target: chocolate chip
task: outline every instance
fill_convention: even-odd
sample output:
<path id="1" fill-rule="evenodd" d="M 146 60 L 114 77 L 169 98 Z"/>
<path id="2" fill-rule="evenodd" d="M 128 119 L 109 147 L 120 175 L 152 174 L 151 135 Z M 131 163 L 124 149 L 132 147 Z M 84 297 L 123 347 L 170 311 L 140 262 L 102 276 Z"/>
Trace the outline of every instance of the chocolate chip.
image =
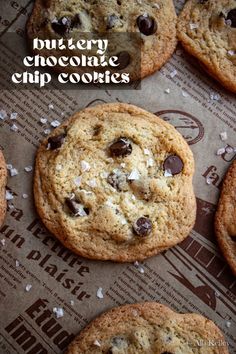
<path id="1" fill-rule="evenodd" d="M 161 354 L 173 354 L 170 352 L 164 351 L 166 352 L 162 352 Z"/>
<path id="2" fill-rule="evenodd" d="M 113 157 L 124 157 L 130 155 L 132 152 L 132 147 L 131 143 L 129 139 L 124 137 L 121 137 L 115 141 L 109 148 L 110 154 Z"/>
<path id="3" fill-rule="evenodd" d="M 127 175 L 121 171 L 119 170 L 118 170 L 115 172 L 110 173 L 107 179 L 107 182 L 114 188 L 118 191 L 123 191 L 127 190 Z"/>
<path id="4" fill-rule="evenodd" d="M 80 202 L 74 198 L 66 198 L 65 201 L 66 204 L 69 209 L 74 216 L 85 216 L 89 214 L 89 210 L 88 208 L 84 208 Z"/>
<path id="5" fill-rule="evenodd" d="M 118 61 L 119 65 L 117 67 L 118 70 L 122 70 L 126 68 L 130 63 L 131 61 L 131 57 L 129 53 L 125 51 L 123 51 L 121 52 L 116 55 L 118 57 Z"/>
<path id="6" fill-rule="evenodd" d="M 233 9 L 230 11 L 229 12 L 227 16 L 226 20 L 230 20 L 231 22 L 231 26 L 232 28 L 236 28 L 236 8 L 234 9 Z"/>
<path id="7" fill-rule="evenodd" d="M 54 31 L 60 35 L 64 35 L 68 33 L 71 27 L 71 19 L 67 17 L 63 17 L 58 20 L 53 21 L 51 25 Z"/>
<path id="8" fill-rule="evenodd" d="M 207 0 L 199 0 L 200 5 L 201 4 L 204 4 L 209 1 Z"/>
<path id="9" fill-rule="evenodd" d="M 49 137 L 48 142 L 50 150 L 54 150 L 60 148 L 64 142 L 65 138 L 66 135 L 64 134 L 60 134 L 60 135 L 52 137 Z"/>
<path id="10" fill-rule="evenodd" d="M 169 172 L 173 175 L 179 174 L 183 169 L 184 166 L 183 162 L 179 156 L 175 155 L 170 155 L 169 158 L 168 156 L 164 162 L 164 170 Z"/>
<path id="11" fill-rule="evenodd" d="M 148 15 L 140 15 L 137 19 L 137 24 L 139 29 L 141 33 L 147 36 L 154 34 L 157 30 L 157 24 L 154 18 L 153 18 Z"/>
<path id="12" fill-rule="evenodd" d="M 134 232 L 139 236 L 145 236 L 149 235 L 152 230 L 152 223 L 150 219 L 146 217 L 141 217 L 134 223 L 133 228 Z"/>
<path id="13" fill-rule="evenodd" d="M 81 27 L 82 24 L 81 19 L 79 14 L 77 14 L 73 17 L 71 25 L 72 28 L 77 28 Z"/>
<path id="14" fill-rule="evenodd" d="M 111 15 L 109 15 L 107 21 L 107 29 L 112 29 L 114 26 L 115 28 L 115 26 L 119 19 L 117 15 L 113 14 Z"/>

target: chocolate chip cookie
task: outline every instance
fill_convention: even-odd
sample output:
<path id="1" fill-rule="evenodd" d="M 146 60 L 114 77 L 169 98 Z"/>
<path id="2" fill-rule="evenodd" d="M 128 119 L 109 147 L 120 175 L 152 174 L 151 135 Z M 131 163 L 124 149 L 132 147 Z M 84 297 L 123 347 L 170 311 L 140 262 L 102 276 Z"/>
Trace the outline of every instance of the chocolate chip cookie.
<path id="1" fill-rule="evenodd" d="M 215 218 L 215 230 L 219 245 L 222 251 L 234 274 L 236 275 L 236 160 L 234 160 L 227 173 L 224 180 L 222 189 Z"/>
<path id="2" fill-rule="evenodd" d="M 142 58 L 141 63 L 141 68 L 137 74 L 139 78 L 149 75 L 160 68 L 169 58 L 174 51 L 177 43 L 176 28 L 176 24 L 177 20 L 174 6 L 172 0 L 102 0 L 98 1 L 70 0 L 66 1 L 44 0 L 36 0 L 32 14 L 27 25 L 27 31 L 30 42 L 35 38 L 49 39 L 58 38 L 77 38 L 81 37 L 81 32 L 86 33 L 93 33 L 92 37 L 96 36 L 117 34 L 116 38 L 111 36 L 113 41 L 116 41 L 116 51 L 112 54 L 118 56 L 119 60 L 119 66 L 117 70 L 130 70 L 132 73 L 137 65 L 138 52 L 141 51 Z M 46 56 L 52 55 L 56 56 L 60 55 L 80 55 L 80 52 L 47 51 L 36 51 L 37 54 L 42 54 Z M 67 67 L 61 68 L 56 66 L 56 70 L 68 72 L 80 72 L 80 68 Z M 122 35 L 132 33 L 137 35 L 139 45 L 137 46 L 135 38 L 131 39 Z"/>
<path id="3" fill-rule="evenodd" d="M 6 200 L 5 196 L 6 192 L 5 190 L 7 178 L 7 173 L 6 166 L 3 154 L 1 150 L 0 151 L 0 228 L 4 220 L 6 212 Z"/>
<path id="4" fill-rule="evenodd" d="M 229 90 L 236 93 L 236 4 L 235 0 L 188 0 L 179 18 L 177 27 L 178 37 L 185 49 L 191 54 L 197 58 L 208 73 L 216 79 Z"/>
<path id="5" fill-rule="evenodd" d="M 124 262 L 144 259 L 175 245 L 187 237 L 194 224 L 196 212 L 196 204 L 192 184 L 194 169 L 194 162 L 192 153 L 183 137 L 170 125 L 154 115 L 134 106 L 126 104 L 106 104 L 83 110 L 76 114 L 65 123 L 59 127 L 43 142 L 38 151 L 36 162 L 34 191 L 37 210 L 48 229 L 67 247 L 78 254 L 88 258 Z"/>
<path id="6" fill-rule="evenodd" d="M 84 329 L 70 345 L 67 351 L 67 354 L 123 354 L 133 353 L 138 354 L 173 354 L 177 353 L 186 354 L 228 354 L 227 344 L 219 328 L 210 320 L 198 314 L 180 314 L 176 313 L 167 307 L 158 303 L 152 302 L 138 304 L 127 305 L 113 309 L 94 320 L 89 326 Z"/>

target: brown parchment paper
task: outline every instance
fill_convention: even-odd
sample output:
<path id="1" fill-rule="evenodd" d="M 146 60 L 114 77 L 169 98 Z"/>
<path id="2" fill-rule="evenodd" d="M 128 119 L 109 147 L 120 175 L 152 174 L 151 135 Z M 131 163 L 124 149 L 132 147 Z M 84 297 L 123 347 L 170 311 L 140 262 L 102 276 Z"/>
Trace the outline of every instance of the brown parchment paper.
<path id="1" fill-rule="evenodd" d="M 91 320 L 104 311 L 121 304 L 155 300 L 167 305 L 179 312 L 196 312 L 204 315 L 217 323 L 224 333 L 231 353 L 236 353 L 236 306 L 236 282 L 217 246 L 213 230 L 213 218 L 223 175 L 236 155 L 232 149 L 220 156 L 215 155 L 220 147 L 236 147 L 236 101 L 235 96 L 226 91 L 199 69 L 199 65 L 182 50 L 180 46 L 171 59 L 160 71 L 143 80 L 141 90 L 78 90 L 69 91 L 27 90 L 1 91 L 0 108 L 9 114 L 5 120 L 0 120 L 0 144 L 8 164 L 12 164 L 18 171 L 18 175 L 8 178 L 8 190 L 14 195 L 14 199 L 9 201 L 7 217 L 0 231 L 0 240 L 5 240 L 0 245 L 0 354 L 24 353 L 31 354 L 62 353 L 74 336 Z M 43 126 L 38 122 L 43 116 L 50 122 L 56 119 L 61 122 L 74 112 L 88 106 L 104 102 L 118 102 L 122 101 L 138 105 L 160 116 L 175 126 L 188 142 L 194 154 L 196 165 L 194 183 L 198 208 L 196 225 L 187 239 L 179 245 L 142 263 L 144 274 L 132 264 L 116 264 L 109 262 L 90 261 L 76 256 L 61 246 L 43 226 L 35 212 L 32 191 L 33 171 L 28 173 L 23 169 L 27 166 L 33 166 L 36 149 L 50 124 Z M 1 37 L 8 31 L 16 31 L 19 35 L 19 46 L 24 35 L 25 23 L 34 1 L 21 0 L 11 1 L 0 0 L 1 10 L 0 28 L 2 32 Z M 18 46 L 9 44 L 0 54 L 1 75 L 7 75 L 6 67 L 10 68 L 18 54 Z M 65 315 L 58 320 L 52 312 L 53 307 L 62 307 Z M 18 112 L 17 121 L 12 121 L 8 118 L 12 112 Z M 222 132 L 227 132 L 228 138 L 223 142 L 218 135 Z M 97 298 L 97 290 L 101 287 L 104 295 L 103 299 Z M 184 1 L 176 1 L 177 12 L 181 7 Z M 13 123 L 17 125 L 18 131 L 14 132 L 10 128 Z M 32 285 L 30 291 L 25 291 L 28 284 Z M 27 194 L 28 198 L 24 199 L 22 194 Z M 175 69 L 178 75 L 172 75 Z"/>

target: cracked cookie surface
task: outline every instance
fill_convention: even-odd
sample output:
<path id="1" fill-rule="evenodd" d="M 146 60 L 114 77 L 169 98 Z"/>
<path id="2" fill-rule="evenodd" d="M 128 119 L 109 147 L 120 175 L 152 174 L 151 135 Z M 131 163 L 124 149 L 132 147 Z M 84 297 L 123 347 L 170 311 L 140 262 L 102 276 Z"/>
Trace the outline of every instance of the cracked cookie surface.
<path id="1" fill-rule="evenodd" d="M 236 4 L 235 0 L 188 0 L 178 20 L 177 31 L 178 37 L 184 47 L 189 53 L 197 58 L 209 74 L 219 81 L 223 85 L 232 92 L 236 92 Z"/>
<path id="2" fill-rule="evenodd" d="M 128 104 L 105 104 L 81 111 L 53 131 L 40 147 L 37 154 L 34 184 L 35 201 L 38 212 L 48 229 L 67 247 L 78 254 L 89 258 L 125 262 L 145 259 L 181 242 L 188 235 L 194 224 L 196 215 L 196 202 L 193 190 L 192 181 L 194 170 L 194 161 L 192 153 L 185 140 L 174 127 L 149 112 Z"/>
<path id="3" fill-rule="evenodd" d="M 6 165 L 2 151 L 0 149 L 0 228 L 3 223 L 5 217 L 6 211 L 6 198 L 5 196 L 6 192 L 7 174 Z"/>
<path id="4" fill-rule="evenodd" d="M 97 318 L 86 327 L 70 345 L 66 354 L 140 354 L 228 354 L 227 345 L 224 339 L 223 335 L 217 326 L 210 320 L 198 314 L 178 314 L 167 307 L 158 303 L 152 302 L 148 302 L 138 304 L 122 306 L 111 310 Z M 214 343 L 214 345 L 209 345 L 209 343 Z"/>
<path id="5" fill-rule="evenodd" d="M 141 71 L 137 74 L 142 78 L 151 74 L 162 66 L 170 57 L 174 51 L 177 43 L 176 32 L 176 25 L 177 19 L 174 6 L 172 0 L 153 0 L 149 1 L 143 0 L 103 0 L 99 1 L 71 0 L 66 1 L 46 0 L 36 0 L 32 14 L 27 25 L 27 33 L 30 41 L 34 38 L 50 39 L 63 37 L 66 38 L 77 38 L 80 32 L 86 32 L 94 33 L 94 35 L 116 33 L 121 35 L 120 40 L 117 36 L 117 46 L 121 52 L 116 54 L 121 54 L 121 68 L 131 67 L 130 71 L 134 70 L 137 63 L 137 47 L 134 40 L 128 43 L 123 43 L 125 37 L 120 34 L 125 33 L 136 33 L 141 36 Z M 58 68 L 56 69 L 72 72 L 76 72 L 75 68 Z M 50 54 L 43 50 L 38 52 L 46 56 Z M 54 51 L 49 51 L 51 55 L 59 55 Z M 64 55 L 72 55 L 69 50 Z"/>
<path id="6" fill-rule="evenodd" d="M 218 203 L 218 207 L 215 218 L 215 229 L 218 242 L 223 254 L 231 268 L 234 274 L 236 275 L 236 161 L 235 159 L 227 172 L 224 180 L 220 198 Z"/>

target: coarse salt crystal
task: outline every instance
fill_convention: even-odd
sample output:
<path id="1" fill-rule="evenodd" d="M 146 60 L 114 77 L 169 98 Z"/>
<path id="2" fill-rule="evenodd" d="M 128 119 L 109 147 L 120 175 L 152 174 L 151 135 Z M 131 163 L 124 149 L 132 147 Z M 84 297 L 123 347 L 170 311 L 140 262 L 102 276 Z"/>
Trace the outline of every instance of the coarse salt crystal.
<path id="1" fill-rule="evenodd" d="M 72 306 L 74 306 L 74 300 L 70 300 L 71 307 Z"/>
<path id="2" fill-rule="evenodd" d="M 227 52 L 229 54 L 227 55 L 234 56 L 236 53 L 234 50 L 230 50 Z"/>
<path id="3" fill-rule="evenodd" d="M 137 260 L 134 264 L 135 268 L 142 274 L 144 274 L 144 272 L 145 272 L 143 267 L 140 265 L 138 261 Z"/>
<path id="4" fill-rule="evenodd" d="M 97 291 L 97 298 L 102 299 L 104 298 L 104 296 L 102 292 L 103 292 L 103 290 L 100 286 Z"/>
<path id="5" fill-rule="evenodd" d="M 54 109 L 54 105 L 52 104 L 50 104 L 49 103 L 48 108 L 53 110 Z"/>
<path id="6" fill-rule="evenodd" d="M 27 172 L 31 172 L 33 169 L 33 167 L 31 166 L 27 166 L 23 169 Z"/>
<path id="7" fill-rule="evenodd" d="M 79 187 L 81 184 L 81 177 L 76 177 L 74 180 L 75 185 Z"/>
<path id="8" fill-rule="evenodd" d="M 44 135 L 46 135 L 50 134 L 51 130 L 50 129 L 46 129 L 43 131 Z"/>
<path id="9" fill-rule="evenodd" d="M 95 179 L 92 179 L 88 181 L 87 184 L 88 185 L 92 188 L 95 188 L 97 185 L 97 183 Z"/>
<path id="10" fill-rule="evenodd" d="M 31 290 L 32 286 L 31 284 L 27 284 L 25 288 L 26 291 L 29 292 Z"/>
<path id="11" fill-rule="evenodd" d="M 160 9 L 160 5 L 156 3 L 152 5 L 153 8 Z"/>
<path id="12" fill-rule="evenodd" d="M 16 120 L 17 119 L 18 113 L 14 112 L 12 114 L 11 112 L 10 119 L 12 120 Z"/>
<path id="13" fill-rule="evenodd" d="M 145 148 L 144 147 L 144 151 L 143 149 L 145 155 L 149 156 L 150 154 L 150 150 Z"/>
<path id="14" fill-rule="evenodd" d="M 12 164 L 7 164 L 7 166 L 6 164 L 7 170 L 11 170 L 13 168 Z"/>
<path id="15" fill-rule="evenodd" d="M 128 180 L 139 180 L 140 178 L 140 176 L 138 170 L 134 169 L 130 174 L 128 177 Z"/>
<path id="16" fill-rule="evenodd" d="M 81 166 L 82 172 L 85 172 L 90 170 L 91 168 L 90 164 L 87 162 L 83 160 L 81 162 Z"/>
<path id="17" fill-rule="evenodd" d="M 62 165 L 58 164 L 57 166 L 56 164 L 56 169 L 57 171 L 61 171 L 62 169 Z"/>
<path id="18" fill-rule="evenodd" d="M 178 71 L 177 73 L 177 70 L 173 70 L 170 74 L 170 77 L 173 78 L 177 75 Z"/>
<path id="19" fill-rule="evenodd" d="M 18 175 L 18 170 L 15 168 L 11 168 L 10 171 L 10 176 L 12 177 Z"/>
<path id="20" fill-rule="evenodd" d="M 148 167 L 150 167 L 154 166 L 154 160 L 151 158 L 149 158 L 146 163 L 148 169 Z"/>
<path id="21" fill-rule="evenodd" d="M 0 110 L 0 119 L 3 120 L 6 118 L 7 118 L 7 114 L 5 110 Z"/>
<path id="22" fill-rule="evenodd" d="M 23 199 L 27 199 L 28 198 L 28 194 L 22 194 Z"/>
<path id="23" fill-rule="evenodd" d="M 216 155 L 220 156 L 221 155 L 225 153 L 226 152 L 225 148 L 219 148 L 216 153 Z"/>
<path id="24" fill-rule="evenodd" d="M 61 123 L 57 120 L 55 120 L 51 122 L 51 126 L 55 128 L 61 125 Z"/>
<path id="25" fill-rule="evenodd" d="M 172 172 L 171 174 L 171 170 L 167 169 L 164 171 L 164 177 L 173 177 Z"/>
<path id="26" fill-rule="evenodd" d="M 11 131 L 16 132 L 17 132 L 19 128 L 18 128 L 16 124 L 12 124 L 10 128 Z"/>
<path id="27" fill-rule="evenodd" d="M 1 239 L 0 241 L 3 247 L 4 245 L 5 247 L 6 242 L 5 239 Z"/>
<path id="28" fill-rule="evenodd" d="M 47 123 L 47 118 L 40 118 L 40 123 L 44 125 L 45 124 Z"/>
<path id="29" fill-rule="evenodd" d="M 189 97 L 189 95 L 186 91 L 182 90 L 182 96 L 185 97 Z"/>
<path id="30" fill-rule="evenodd" d="M 13 200 L 14 198 L 13 194 L 7 190 L 6 189 L 6 193 L 5 196 L 6 200 Z"/>
<path id="31" fill-rule="evenodd" d="M 101 347 L 101 345 L 99 341 L 97 340 L 95 340 L 93 344 L 96 346 Z"/>
<path id="32" fill-rule="evenodd" d="M 227 132 L 222 132 L 221 134 L 220 132 L 220 137 L 222 141 L 226 141 L 227 139 Z"/>
<path id="33" fill-rule="evenodd" d="M 107 178 L 109 174 L 107 172 L 103 171 L 100 173 L 101 178 Z"/>
<path id="34" fill-rule="evenodd" d="M 190 28 L 191 30 L 196 29 L 200 26 L 199 25 L 194 23 L 190 23 Z"/>
<path id="35" fill-rule="evenodd" d="M 57 319 L 58 319 L 64 316 L 64 312 L 63 308 L 57 307 L 59 308 L 55 307 L 53 309 L 53 313 L 54 313 Z"/>
<path id="36" fill-rule="evenodd" d="M 171 93 L 170 92 L 170 89 L 168 87 L 167 90 L 166 88 L 164 92 L 167 94 Z"/>
<path id="37" fill-rule="evenodd" d="M 231 327 L 231 322 L 230 321 L 226 321 L 226 327 L 229 328 Z"/>
<path id="38" fill-rule="evenodd" d="M 131 198 L 132 200 L 136 200 L 135 194 L 134 196 L 132 193 Z"/>
<path id="39" fill-rule="evenodd" d="M 20 263 L 17 259 L 15 262 L 15 266 L 18 267 L 20 266 Z"/>

